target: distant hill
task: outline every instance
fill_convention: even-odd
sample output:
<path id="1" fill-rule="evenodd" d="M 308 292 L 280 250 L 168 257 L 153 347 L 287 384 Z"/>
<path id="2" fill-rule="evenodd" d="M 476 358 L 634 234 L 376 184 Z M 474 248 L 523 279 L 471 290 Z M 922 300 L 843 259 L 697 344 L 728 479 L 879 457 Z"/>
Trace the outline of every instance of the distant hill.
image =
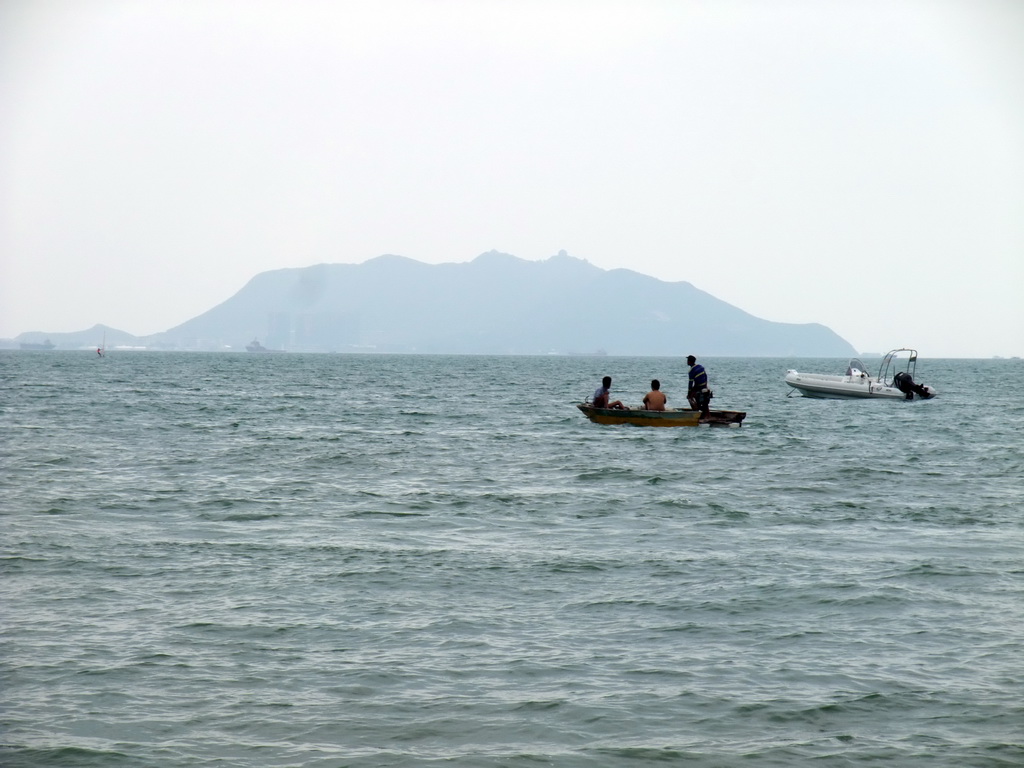
<path id="1" fill-rule="evenodd" d="M 107 349 L 144 348 L 146 343 L 144 338 L 135 336 L 129 333 L 98 324 L 87 330 L 71 332 L 25 332 L 12 339 L 0 340 L 0 347 L 16 349 L 25 345 L 52 344 L 54 349 L 63 350 L 94 350 L 102 345 L 106 345 Z"/>
<path id="2" fill-rule="evenodd" d="M 369 351 L 398 353 L 581 354 L 602 351 L 614 355 L 680 355 L 840 357 L 857 354 L 849 343 L 821 324 L 787 324 L 761 320 L 684 282 L 666 282 L 626 269 L 605 270 L 563 253 L 538 263 L 493 251 L 468 263 L 431 265 L 394 255 L 379 256 L 362 264 L 328 264 L 260 273 L 227 301 L 170 330 L 136 340 L 151 349 L 242 349 L 256 338 L 267 348 L 295 351 Z M 48 334 L 60 346 L 62 334 Z"/>

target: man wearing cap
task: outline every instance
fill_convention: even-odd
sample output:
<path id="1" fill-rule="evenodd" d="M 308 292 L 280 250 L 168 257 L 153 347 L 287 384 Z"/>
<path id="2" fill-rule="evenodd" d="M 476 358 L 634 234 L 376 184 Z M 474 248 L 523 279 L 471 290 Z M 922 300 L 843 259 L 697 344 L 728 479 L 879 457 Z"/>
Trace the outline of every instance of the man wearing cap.
<path id="1" fill-rule="evenodd" d="M 687 398 L 692 409 L 701 411 L 704 416 L 708 415 L 710 401 L 712 394 L 708 387 L 708 381 L 707 374 L 703 366 L 697 364 L 695 356 L 689 355 L 686 361 L 690 367 L 689 373 Z"/>

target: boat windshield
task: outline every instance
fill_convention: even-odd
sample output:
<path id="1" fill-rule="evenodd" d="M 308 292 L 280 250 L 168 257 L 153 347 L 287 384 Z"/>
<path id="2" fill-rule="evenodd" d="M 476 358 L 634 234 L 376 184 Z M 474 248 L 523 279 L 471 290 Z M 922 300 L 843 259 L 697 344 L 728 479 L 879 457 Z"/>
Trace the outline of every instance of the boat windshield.
<path id="1" fill-rule="evenodd" d="M 846 372 L 846 375 L 854 375 L 855 371 L 862 373 L 866 372 L 866 367 L 863 362 L 856 358 L 851 359 Z"/>

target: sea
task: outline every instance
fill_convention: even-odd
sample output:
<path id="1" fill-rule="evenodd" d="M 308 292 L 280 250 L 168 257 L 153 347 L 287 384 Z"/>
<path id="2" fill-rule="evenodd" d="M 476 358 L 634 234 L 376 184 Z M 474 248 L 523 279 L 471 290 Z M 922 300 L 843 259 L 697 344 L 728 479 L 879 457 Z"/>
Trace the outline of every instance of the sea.
<path id="1" fill-rule="evenodd" d="M 303 768 L 612 766 L 993 768 L 1024 765 L 1024 368 L 1021 360 L 920 359 L 916 378 L 940 393 L 928 401 L 831 401 L 789 396 L 786 369 L 841 374 L 845 359 L 704 358 L 717 408 L 747 411 L 742 428 L 650 428 L 590 424 L 575 407 L 610 374 L 613 397 L 637 405 L 655 377 L 674 405 L 684 404 L 686 369 L 684 358 L 123 352 L 0 352 L 0 565 L 0 765 L 189 768 L 298 765 Z"/>

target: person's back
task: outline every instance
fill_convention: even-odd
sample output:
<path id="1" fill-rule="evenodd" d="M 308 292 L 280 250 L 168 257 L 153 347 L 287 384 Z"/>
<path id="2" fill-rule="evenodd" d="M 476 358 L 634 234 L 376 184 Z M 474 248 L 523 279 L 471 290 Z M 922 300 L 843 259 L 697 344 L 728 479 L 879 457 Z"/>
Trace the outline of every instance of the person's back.
<path id="1" fill-rule="evenodd" d="M 689 372 L 689 383 L 688 388 L 690 392 L 699 392 L 708 386 L 708 378 L 705 368 L 694 361 L 691 365 Z"/>
<path id="2" fill-rule="evenodd" d="M 643 401 L 645 409 L 655 411 L 664 411 L 667 398 L 665 394 L 660 391 L 660 381 L 656 379 L 651 381 L 651 391 L 645 395 Z"/>

